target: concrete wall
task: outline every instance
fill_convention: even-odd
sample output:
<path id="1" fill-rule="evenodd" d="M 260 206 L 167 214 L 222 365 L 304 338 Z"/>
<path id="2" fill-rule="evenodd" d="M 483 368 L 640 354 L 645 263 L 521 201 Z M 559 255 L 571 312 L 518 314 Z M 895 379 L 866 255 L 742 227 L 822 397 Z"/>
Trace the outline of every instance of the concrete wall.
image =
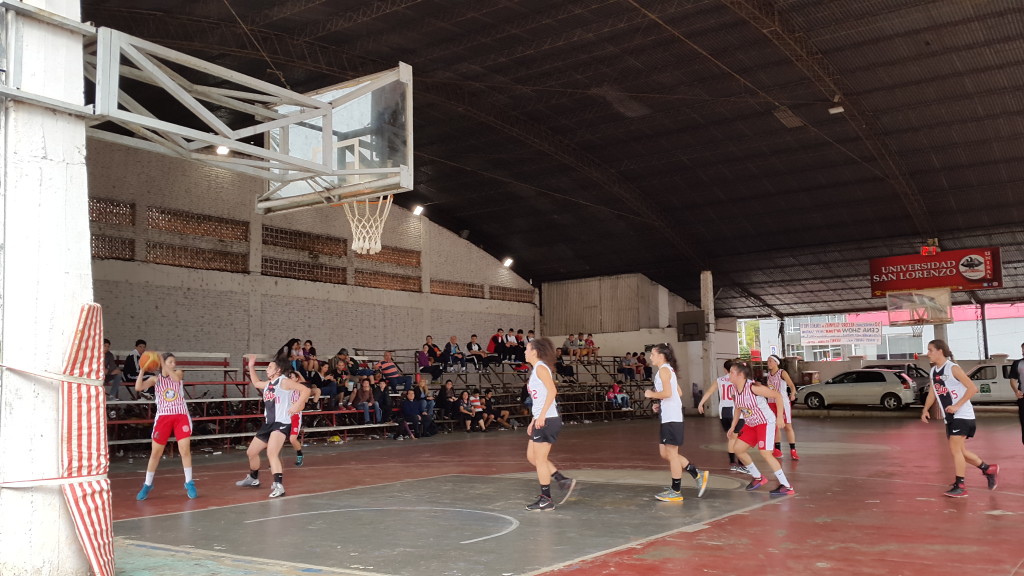
<path id="1" fill-rule="evenodd" d="M 152 349 L 191 352 L 268 353 L 292 337 L 313 340 L 321 355 L 334 353 L 339 348 L 418 348 L 429 333 L 442 345 L 452 333 L 464 344 L 475 331 L 484 340 L 498 327 L 536 330 L 540 321 L 535 292 L 528 282 L 475 246 L 438 225 L 393 205 L 381 239 L 385 246 L 419 253 L 419 265 L 386 258 L 381 261 L 356 257 L 349 249 L 346 256 L 326 256 L 262 243 L 262 225 L 351 239 L 349 224 L 340 207 L 324 207 L 264 217 L 254 214 L 254 200 L 266 187 L 261 180 L 174 158 L 93 140 L 88 141 L 89 197 L 134 203 L 135 226 L 93 221 L 92 234 L 135 240 L 135 261 L 93 260 L 96 301 L 104 306 L 106 332 L 116 350 L 130 349 L 137 338 L 146 339 Z M 233 273 L 147 263 L 147 240 L 248 255 L 248 272 Z M 248 222 L 249 241 L 233 240 L 155 229 L 147 223 L 147 209 L 152 206 Z M 261 260 L 264 256 L 299 262 L 313 262 L 341 268 L 348 272 L 345 285 L 261 275 Z M 353 285 L 356 272 L 376 272 L 420 278 L 418 293 Z M 431 283 L 441 280 L 482 286 L 484 298 L 431 294 Z M 517 302 L 487 298 L 503 288 L 523 293 L 533 302 Z"/>

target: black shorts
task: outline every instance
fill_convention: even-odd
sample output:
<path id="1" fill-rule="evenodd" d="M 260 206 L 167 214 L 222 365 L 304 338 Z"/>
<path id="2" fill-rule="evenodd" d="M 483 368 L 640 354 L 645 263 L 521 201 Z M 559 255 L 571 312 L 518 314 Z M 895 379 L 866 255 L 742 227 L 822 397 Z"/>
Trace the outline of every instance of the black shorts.
<path id="1" fill-rule="evenodd" d="M 959 419 L 955 418 L 946 423 L 946 431 L 947 437 L 954 436 L 963 436 L 967 438 L 971 438 L 975 435 L 976 429 L 976 421 L 973 419 Z"/>
<path id="2" fill-rule="evenodd" d="M 556 441 L 563 424 L 560 417 L 545 418 L 545 424 L 543 428 L 537 428 L 535 424 L 529 439 L 536 443 L 543 443 L 554 444 Z"/>
<path id="3" fill-rule="evenodd" d="M 268 443 L 273 432 L 279 432 L 287 439 L 289 435 L 291 427 L 291 422 L 277 422 L 275 423 L 266 423 L 259 429 L 255 435 L 256 438 L 266 443 Z"/>
<path id="4" fill-rule="evenodd" d="M 722 409 L 722 414 L 720 419 L 720 423 L 724 432 L 728 432 L 732 424 L 733 412 L 733 407 L 726 407 Z M 738 420 L 735 433 L 739 434 L 743 428 L 744 424 L 744 420 L 742 418 Z"/>
<path id="5" fill-rule="evenodd" d="M 682 446 L 684 437 L 684 426 L 683 422 L 667 422 L 660 425 L 660 444 L 672 446 Z"/>

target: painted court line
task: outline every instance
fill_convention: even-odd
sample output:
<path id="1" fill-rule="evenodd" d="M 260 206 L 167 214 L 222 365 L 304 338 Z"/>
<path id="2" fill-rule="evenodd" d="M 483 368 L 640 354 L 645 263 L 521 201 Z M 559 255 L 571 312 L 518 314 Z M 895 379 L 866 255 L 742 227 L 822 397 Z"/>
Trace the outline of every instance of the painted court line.
<path id="1" fill-rule="evenodd" d="M 301 563 L 277 561 L 263 558 L 258 558 L 211 551 L 196 548 L 182 547 L 136 541 L 123 538 L 115 538 L 117 546 L 128 546 L 145 550 L 153 550 L 166 553 L 195 557 L 203 557 L 216 561 L 227 560 L 247 566 L 272 568 L 279 574 L 286 576 L 302 574 L 313 574 L 355 576 L 388 576 L 387 574 L 353 569 L 327 567 Z"/>
<path id="2" fill-rule="evenodd" d="M 455 508 L 431 507 L 370 507 L 366 508 L 351 508 L 305 512 L 250 520 L 245 521 L 245 524 L 292 517 L 339 512 L 366 511 L 393 511 L 436 510 L 460 512 L 491 515 L 507 520 L 511 526 L 497 533 L 487 536 L 465 541 L 459 542 L 461 544 L 466 544 L 473 543 L 501 536 L 511 532 L 519 526 L 519 521 L 509 516 L 497 513 L 484 511 Z"/>

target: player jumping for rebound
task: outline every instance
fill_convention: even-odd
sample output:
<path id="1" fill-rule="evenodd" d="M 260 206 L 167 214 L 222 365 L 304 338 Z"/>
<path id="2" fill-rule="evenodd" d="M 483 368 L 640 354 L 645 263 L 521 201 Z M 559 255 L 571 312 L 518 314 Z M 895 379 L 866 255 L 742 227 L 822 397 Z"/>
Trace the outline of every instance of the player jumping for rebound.
<path id="1" fill-rule="evenodd" d="M 243 480 L 236 482 L 236 486 L 258 487 L 260 483 L 258 478 L 261 452 L 266 449 L 273 477 L 272 489 L 268 497 L 275 498 L 285 495 L 283 483 L 283 467 L 280 457 L 282 446 L 288 438 L 291 428 L 291 416 L 301 412 L 310 394 L 310 389 L 283 374 L 290 369 L 290 364 L 279 359 L 272 360 L 267 367 L 267 376 L 270 381 L 260 381 L 255 369 L 255 355 L 246 355 L 245 360 L 248 364 L 250 380 L 257 389 L 262 391 L 265 408 L 266 422 L 255 435 L 247 451 L 249 462 L 250 472 Z M 291 403 L 293 390 L 298 392 L 298 400 Z"/>

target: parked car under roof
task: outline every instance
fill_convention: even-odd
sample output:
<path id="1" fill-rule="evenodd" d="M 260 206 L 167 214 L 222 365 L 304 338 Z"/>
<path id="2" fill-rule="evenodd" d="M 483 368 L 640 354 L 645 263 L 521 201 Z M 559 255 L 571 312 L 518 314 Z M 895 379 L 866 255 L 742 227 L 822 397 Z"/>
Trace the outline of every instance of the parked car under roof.
<path id="1" fill-rule="evenodd" d="M 859 369 L 841 373 L 821 383 L 802 387 L 798 392 L 796 401 L 813 409 L 822 409 L 835 405 L 846 405 L 863 406 L 880 405 L 887 410 L 895 410 L 906 407 L 915 401 L 917 393 L 914 388 L 914 382 L 904 371 L 879 369 Z"/>

